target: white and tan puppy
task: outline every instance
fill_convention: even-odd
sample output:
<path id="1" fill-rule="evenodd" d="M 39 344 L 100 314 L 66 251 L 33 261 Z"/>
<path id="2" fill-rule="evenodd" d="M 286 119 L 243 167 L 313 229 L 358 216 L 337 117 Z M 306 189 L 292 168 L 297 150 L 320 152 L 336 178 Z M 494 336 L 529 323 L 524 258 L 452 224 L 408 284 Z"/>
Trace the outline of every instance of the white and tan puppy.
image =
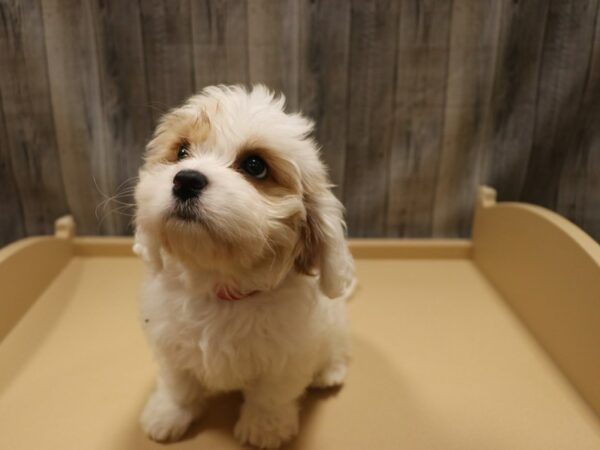
<path id="1" fill-rule="evenodd" d="M 264 448 L 276 448 L 298 432 L 298 400 L 308 386 L 334 386 L 343 382 L 349 355 L 345 300 L 353 286 L 354 265 L 344 237 L 343 207 L 333 194 L 315 143 L 309 136 L 314 125 L 303 116 L 284 113 L 284 100 L 260 85 L 248 91 L 240 87 L 209 87 L 163 117 L 148 148 L 136 190 L 136 250 L 150 267 L 142 293 L 141 314 L 143 326 L 160 367 L 159 381 L 141 416 L 142 427 L 153 440 L 179 439 L 203 410 L 209 394 L 241 389 L 245 400 L 234 433 L 240 441 Z"/>

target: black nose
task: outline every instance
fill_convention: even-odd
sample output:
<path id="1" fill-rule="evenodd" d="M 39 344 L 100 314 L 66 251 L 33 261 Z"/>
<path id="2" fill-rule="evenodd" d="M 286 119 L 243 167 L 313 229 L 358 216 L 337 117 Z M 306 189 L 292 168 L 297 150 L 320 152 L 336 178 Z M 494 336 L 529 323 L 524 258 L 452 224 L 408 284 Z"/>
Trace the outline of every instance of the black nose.
<path id="1" fill-rule="evenodd" d="M 173 180 L 173 187 L 172 189 L 173 195 L 182 200 L 190 199 L 198 196 L 203 189 L 207 186 L 208 180 L 206 176 L 198 171 L 190 170 L 182 170 L 176 174 Z"/>

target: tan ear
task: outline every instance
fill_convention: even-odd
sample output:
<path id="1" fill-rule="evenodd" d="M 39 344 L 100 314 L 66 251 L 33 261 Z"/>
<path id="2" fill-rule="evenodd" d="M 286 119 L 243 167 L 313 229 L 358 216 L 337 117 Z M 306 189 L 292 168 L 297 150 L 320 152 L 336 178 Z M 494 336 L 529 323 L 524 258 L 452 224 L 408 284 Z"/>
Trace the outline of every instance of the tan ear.
<path id="1" fill-rule="evenodd" d="M 301 249 L 296 261 L 296 269 L 304 273 L 312 273 L 316 270 L 319 274 L 320 287 L 324 294 L 331 298 L 339 297 L 347 293 L 354 281 L 354 263 L 348 247 L 345 235 L 345 224 L 343 218 L 344 207 L 329 189 L 324 188 L 318 192 L 310 192 L 305 195 L 306 220 L 302 232 Z"/>

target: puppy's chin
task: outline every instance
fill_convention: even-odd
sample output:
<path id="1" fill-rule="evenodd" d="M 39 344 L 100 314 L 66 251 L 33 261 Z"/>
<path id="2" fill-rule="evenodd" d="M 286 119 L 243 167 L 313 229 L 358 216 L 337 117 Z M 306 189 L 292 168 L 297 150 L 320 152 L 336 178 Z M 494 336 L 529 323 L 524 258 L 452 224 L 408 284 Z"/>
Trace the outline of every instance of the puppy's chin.
<path id="1" fill-rule="evenodd" d="M 195 202 L 187 201 L 176 202 L 167 218 L 167 221 L 171 221 L 177 223 L 186 223 L 193 227 L 195 225 L 202 226 L 203 222 L 202 218 L 203 216 L 198 206 Z"/>
<path id="2" fill-rule="evenodd" d="M 216 217 L 211 221 L 209 215 L 201 211 L 185 210 L 182 217 L 176 213 L 166 218 L 162 227 L 162 246 L 172 258 L 192 271 L 197 270 L 215 272 L 221 277 L 232 280 L 249 290 L 269 290 L 278 285 L 293 268 L 295 255 L 294 250 L 297 237 L 294 231 L 287 227 L 287 238 L 276 243 L 273 235 L 267 236 L 258 229 L 247 226 L 248 234 L 234 238 L 222 228 L 215 228 L 220 222 Z"/>
<path id="3" fill-rule="evenodd" d="M 164 221 L 162 237 L 164 247 L 171 256 L 191 269 L 209 270 L 224 273 L 235 272 L 251 267 L 264 256 L 264 244 L 256 240 L 250 241 L 246 239 L 230 240 L 227 235 L 221 232 L 205 213 L 201 212 L 198 208 L 186 204 L 173 209 Z"/>

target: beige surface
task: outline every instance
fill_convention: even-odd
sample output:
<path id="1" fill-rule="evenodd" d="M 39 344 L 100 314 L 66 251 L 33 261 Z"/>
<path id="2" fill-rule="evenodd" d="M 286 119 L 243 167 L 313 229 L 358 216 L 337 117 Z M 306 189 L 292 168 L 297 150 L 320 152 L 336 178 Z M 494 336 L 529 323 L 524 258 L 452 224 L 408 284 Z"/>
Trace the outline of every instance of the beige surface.
<path id="1" fill-rule="evenodd" d="M 582 231 L 565 219 L 545 209 L 530 205 L 507 203 L 495 204 L 495 191 L 485 188 L 480 191 L 473 230 L 474 260 L 486 276 L 498 289 L 511 307 L 566 374 L 600 416 L 600 246 Z"/>
<path id="2" fill-rule="evenodd" d="M 310 394 L 305 402 L 301 435 L 289 448 L 320 449 L 600 449 L 600 433 L 594 415 L 506 308 L 497 294 L 469 259 L 358 259 L 358 273 L 362 284 L 349 306 L 354 333 L 355 357 L 346 386 L 336 393 Z M 156 372 L 136 320 L 136 299 L 142 273 L 141 264 L 133 257 L 77 257 L 72 260 L 0 345 L 0 449 L 117 449 L 164 448 L 145 439 L 136 420 Z M 231 434 L 240 400 L 234 395 L 215 400 L 206 418 L 191 433 L 189 439 L 166 448 L 211 449 L 239 448 Z"/>
<path id="3" fill-rule="evenodd" d="M 4 337 L 38 297 L 63 268 L 71 257 L 71 242 L 51 237 L 34 237 L 19 241 L 4 249 L 0 249 L 0 341 Z"/>

